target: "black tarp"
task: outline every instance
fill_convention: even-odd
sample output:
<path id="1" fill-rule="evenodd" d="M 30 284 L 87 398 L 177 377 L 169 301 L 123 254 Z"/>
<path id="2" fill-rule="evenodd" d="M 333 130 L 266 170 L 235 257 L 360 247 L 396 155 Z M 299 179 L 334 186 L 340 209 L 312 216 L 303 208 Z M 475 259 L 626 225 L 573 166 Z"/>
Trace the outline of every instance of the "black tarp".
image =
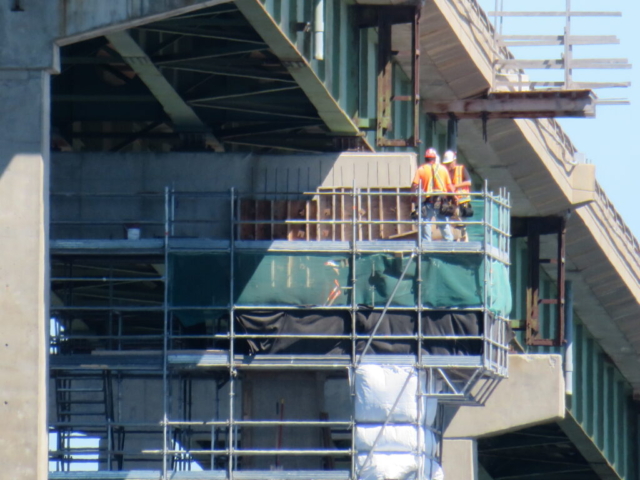
<path id="1" fill-rule="evenodd" d="M 254 354 L 342 354 L 350 352 L 350 341 L 337 339 L 311 339 L 284 337 L 278 338 L 259 338 L 265 334 L 316 335 L 348 335 L 351 331 L 351 318 L 348 312 L 283 311 L 278 313 L 270 312 L 257 312 L 237 313 L 236 317 L 237 325 L 236 332 L 254 335 L 257 337 L 247 340 L 247 353 Z M 445 340 L 424 340 L 422 352 L 433 355 L 479 355 L 482 350 L 482 340 L 466 340 L 465 336 L 482 336 L 483 312 L 428 311 L 422 313 L 422 330 L 424 336 L 457 336 L 461 339 Z M 417 312 L 388 311 L 377 330 L 376 336 L 407 335 L 415 335 L 417 331 Z M 417 341 L 409 339 L 402 340 L 382 339 L 372 341 L 369 353 L 411 354 L 415 353 Z M 382 311 L 359 311 L 356 316 L 356 332 L 361 335 L 370 334 L 380 317 Z M 359 339 L 356 345 L 357 351 L 362 351 L 366 343 L 367 339 Z"/>
<path id="2" fill-rule="evenodd" d="M 427 339 L 423 341 L 423 352 L 432 355 L 479 355 L 482 350 L 482 340 L 466 340 L 464 336 L 477 336 L 482 335 L 482 312 L 475 312 L 429 311 L 422 314 L 422 332 L 424 336 L 456 336 L 461 338 L 450 340 L 446 339 L 440 340 Z M 417 312 L 387 312 L 379 326 L 376 332 L 376 336 L 390 335 L 415 335 L 418 330 Z M 369 353 L 414 354 L 417 342 L 413 340 L 386 340 L 374 340 L 371 344 Z M 370 335 L 383 312 L 377 311 L 357 313 L 357 330 L 359 334 Z M 361 352 L 365 347 L 367 340 L 361 339 L 356 346 L 357 351 Z"/>
<path id="3" fill-rule="evenodd" d="M 345 354 L 349 348 L 349 341 L 338 339 L 313 339 L 282 337 L 278 338 L 259 338 L 258 335 L 271 334 L 316 335 L 344 335 L 349 333 L 350 316 L 349 312 L 317 313 L 296 310 L 295 311 L 238 313 L 236 317 L 238 326 L 236 333 L 256 335 L 258 338 L 247 339 L 248 354 L 277 354 Z"/>

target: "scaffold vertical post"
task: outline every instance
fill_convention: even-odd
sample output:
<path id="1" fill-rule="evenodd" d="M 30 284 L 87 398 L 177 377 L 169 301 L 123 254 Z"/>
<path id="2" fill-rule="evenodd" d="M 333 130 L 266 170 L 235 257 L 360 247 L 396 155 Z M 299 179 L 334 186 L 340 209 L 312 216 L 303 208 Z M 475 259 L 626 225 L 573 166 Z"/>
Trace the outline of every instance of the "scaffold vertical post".
<path id="1" fill-rule="evenodd" d="M 419 458 L 418 467 L 418 480 L 423 480 L 424 460 L 425 451 L 424 453 L 421 447 L 422 443 L 421 441 L 422 419 L 423 390 L 429 393 L 432 391 L 428 382 L 424 389 L 421 384 L 421 372 L 423 371 L 422 352 L 423 340 L 422 317 L 423 306 L 422 299 L 422 257 L 421 240 L 422 236 L 420 224 L 421 214 L 421 195 L 422 189 L 419 181 L 418 190 L 418 200 L 417 204 L 418 216 L 418 244 L 416 275 L 417 291 L 416 295 L 417 301 L 417 352 L 416 350 L 418 375 L 417 388 L 418 410 L 418 415 L 417 442 Z M 426 381 L 430 382 L 430 379 L 425 377 Z"/>
<path id="2" fill-rule="evenodd" d="M 237 373 L 235 367 L 235 311 L 234 307 L 235 303 L 234 285 L 235 279 L 235 239 L 234 235 L 235 227 L 235 204 L 236 198 L 235 189 L 233 186 L 230 190 L 230 230 L 229 243 L 230 261 L 230 280 L 229 290 L 230 294 L 229 303 L 229 419 L 227 440 L 228 446 L 228 479 L 233 480 L 234 476 L 234 440 L 235 442 L 234 430 L 235 424 L 234 419 L 235 413 L 234 408 L 235 398 L 235 380 Z"/>
<path id="3" fill-rule="evenodd" d="M 165 262 L 164 277 L 163 322 L 163 354 L 162 367 L 163 389 L 163 443 L 162 466 L 162 480 L 168 480 L 168 470 L 169 424 L 168 412 L 169 406 L 168 375 L 168 307 L 169 285 L 168 277 L 169 261 L 169 234 L 170 230 L 169 219 L 170 204 L 169 206 L 169 187 L 165 187 L 164 216 L 164 264 Z"/>

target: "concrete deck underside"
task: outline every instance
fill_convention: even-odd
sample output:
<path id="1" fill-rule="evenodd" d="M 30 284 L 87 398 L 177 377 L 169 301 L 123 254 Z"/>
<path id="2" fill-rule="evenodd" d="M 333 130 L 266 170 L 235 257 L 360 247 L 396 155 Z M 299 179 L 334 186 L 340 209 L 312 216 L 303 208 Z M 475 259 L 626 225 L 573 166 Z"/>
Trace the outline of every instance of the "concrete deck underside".
<path id="1" fill-rule="evenodd" d="M 640 315 L 640 265 L 637 252 L 624 227 L 615 220 L 615 214 L 603 192 L 597 187 L 594 201 L 584 205 L 589 196 L 579 183 L 582 171 L 592 166 L 572 166 L 573 149 L 556 123 L 548 120 L 490 120 L 487 126 L 488 142 L 483 141 L 481 120 L 464 120 L 459 123 L 459 150 L 470 159 L 472 168 L 482 177 L 489 178 L 491 188 L 506 186 L 512 195 L 513 214 L 521 216 L 556 215 L 572 210 L 569 220 L 566 252 L 568 277 L 574 281 L 576 312 L 635 389 L 640 388 L 640 371 L 637 367 L 637 356 L 640 352 L 640 331 L 637 327 L 637 319 Z M 435 0 L 424 4 L 421 19 L 421 68 L 422 97 L 431 100 L 450 100 L 477 97 L 489 90 L 491 79 L 491 36 L 486 19 L 472 2 L 457 0 Z M 402 27 L 394 32 L 394 49 L 402 50 L 410 37 Z M 408 73 L 411 67 L 406 62 L 401 65 Z"/>

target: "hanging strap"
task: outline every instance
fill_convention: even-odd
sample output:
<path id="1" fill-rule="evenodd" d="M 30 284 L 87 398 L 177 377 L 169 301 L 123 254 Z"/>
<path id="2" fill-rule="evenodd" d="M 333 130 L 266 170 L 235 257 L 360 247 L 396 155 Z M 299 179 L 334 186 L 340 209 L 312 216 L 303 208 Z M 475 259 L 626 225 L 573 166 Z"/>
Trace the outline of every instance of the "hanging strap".
<path id="1" fill-rule="evenodd" d="M 436 175 L 436 170 L 433 165 L 431 165 L 431 169 L 432 173 L 429 188 L 430 186 L 429 192 L 434 192 L 434 188 L 433 190 L 434 184 L 438 191 L 442 192 L 443 190 L 441 186 Z"/>
<path id="2" fill-rule="evenodd" d="M 454 178 L 454 179 L 453 183 L 456 184 L 456 185 L 461 183 L 462 179 L 462 167 L 463 166 L 459 165 L 455 167 Z"/>

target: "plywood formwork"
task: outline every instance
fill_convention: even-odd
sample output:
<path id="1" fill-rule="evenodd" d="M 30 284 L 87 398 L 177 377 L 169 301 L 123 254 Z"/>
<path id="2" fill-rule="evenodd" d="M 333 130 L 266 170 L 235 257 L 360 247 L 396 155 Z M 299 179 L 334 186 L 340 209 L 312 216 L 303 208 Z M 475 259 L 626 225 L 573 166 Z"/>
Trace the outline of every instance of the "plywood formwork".
<path id="1" fill-rule="evenodd" d="M 339 241 L 352 241 L 354 234 L 354 211 L 356 216 L 355 236 L 358 241 L 401 238 L 416 233 L 415 226 L 398 222 L 411 222 L 411 212 L 416 208 L 408 187 L 371 187 L 358 190 L 358 196 L 353 195 L 353 187 L 322 187 L 314 194 L 308 195 L 308 199 L 283 200 L 277 199 L 244 198 L 240 200 L 239 213 L 240 219 L 239 240 Z"/>

